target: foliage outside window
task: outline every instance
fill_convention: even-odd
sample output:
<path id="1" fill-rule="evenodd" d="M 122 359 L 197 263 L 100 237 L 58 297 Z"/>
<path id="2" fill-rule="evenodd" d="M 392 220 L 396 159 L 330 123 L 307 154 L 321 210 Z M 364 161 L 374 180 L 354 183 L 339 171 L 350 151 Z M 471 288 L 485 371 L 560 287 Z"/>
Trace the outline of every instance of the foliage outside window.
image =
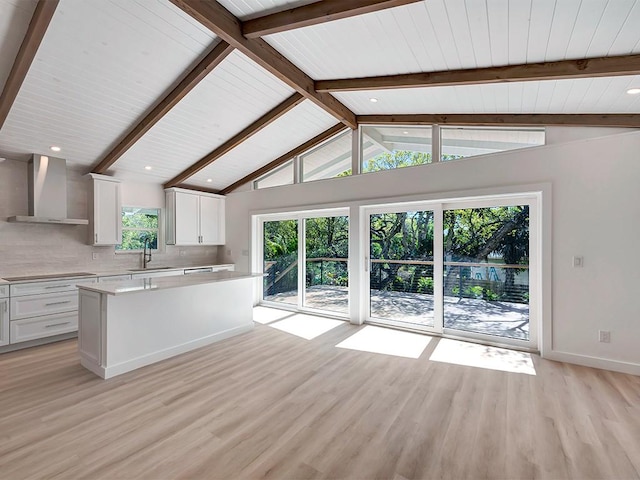
<path id="1" fill-rule="evenodd" d="M 366 173 L 432 163 L 432 126 L 413 127 L 405 126 L 400 127 L 392 126 L 363 126 L 361 139 L 362 173 Z"/>
<path id="2" fill-rule="evenodd" d="M 300 164 L 302 171 L 302 182 L 352 175 L 351 174 L 352 144 L 352 132 L 348 130 L 333 138 L 319 147 L 308 152 L 300 156 Z"/>
<path id="3" fill-rule="evenodd" d="M 125 251 L 134 251 L 143 250 L 145 240 L 149 238 L 151 249 L 158 250 L 159 224 L 159 220 L 160 210 L 151 208 L 122 207 L 122 243 L 116 246 L 116 250 Z"/>
<path id="4" fill-rule="evenodd" d="M 293 184 L 294 182 L 294 170 L 293 159 L 278 167 L 272 170 L 254 182 L 254 188 L 259 189 L 277 186 Z"/>
<path id="5" fill-rule="evenodd" d="M 441 127 L 441 160 L 443 161 L 513 150 L 538 146 L 545 144 L 545 128 L 471 127 Z"/>

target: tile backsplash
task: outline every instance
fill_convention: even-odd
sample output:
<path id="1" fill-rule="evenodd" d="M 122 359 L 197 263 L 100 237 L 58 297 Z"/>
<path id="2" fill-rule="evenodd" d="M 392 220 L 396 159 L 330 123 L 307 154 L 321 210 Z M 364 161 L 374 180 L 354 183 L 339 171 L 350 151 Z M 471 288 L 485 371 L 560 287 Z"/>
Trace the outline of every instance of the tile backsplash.
<path id="1" fill-rule="evenodd" d="M 98 271 L 137 268 L 141 267 L 142 259 L 141 254 L 131 253 L 115 253 L 114 247 L 95 247 L 88 244 L 89 233 L 86 225 L 27 224 L 7 222 L 7 216 L 28 215 L 27 169 L 26 162 L 6 160 L 0 163 L 0 277 L 35 274 L 59 273 L 78 271 Z M 218 255 L 222 248 L 215 246 L 195 246 L 187 247 L 165 246 L 164 250 L 153 254 L 152 265 L 189 266 L 218 263 Z M 67 192 L 68 218 L 88 218 L 89 198 L 89 180 L 80 172 L 68 168 L 67 175 Z M 156 197 L 163 198 L 160 191 Z"/>

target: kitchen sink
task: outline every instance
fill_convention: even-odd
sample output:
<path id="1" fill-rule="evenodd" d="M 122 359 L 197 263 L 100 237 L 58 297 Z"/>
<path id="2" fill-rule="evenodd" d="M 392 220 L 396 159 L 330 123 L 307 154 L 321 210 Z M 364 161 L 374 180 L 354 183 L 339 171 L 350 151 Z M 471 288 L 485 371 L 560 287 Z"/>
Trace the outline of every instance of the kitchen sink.
<path id="1" fill-rule="evenodd" d="M 134 269 L 130 269 L 127 271 L 134 272 L 155 271 L 161 270 L 174 269 L 175 267 L 168 266 L 164 266 L 165 267 L 140 268 Z"/>

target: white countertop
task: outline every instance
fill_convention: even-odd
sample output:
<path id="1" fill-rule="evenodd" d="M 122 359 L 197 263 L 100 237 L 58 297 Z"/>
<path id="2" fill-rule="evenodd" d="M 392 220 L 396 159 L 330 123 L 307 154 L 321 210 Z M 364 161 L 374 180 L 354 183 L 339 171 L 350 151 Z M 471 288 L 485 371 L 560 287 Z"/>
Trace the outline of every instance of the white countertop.
<path id="1" fill-rule="evenodd" d="M 62 279 L 69 279 L 76 280 L 89 279 L 97 277 L 137 274 L 158 272 L 167 271 L 176 271 L 195 268 L 218 267 L 227 267 L 234 264 L 208 264 L 206 265 L 166 267 L 159 266 L 155 268 L 153 267 L 145 269 L 121 269 L 99 270 L 91 269 L 91 272 L 82 272 L 78 275 L 70 276 L 65 272 L 54 274 L 35 274 L 25 275 L 23 280 L 10 281 L 0 278 L 0 285 L 5 284 L 15 284 L 22 283 L 41 282 Z"/>
<path id="2" fill-rule="evenodd" d="M 263 273 L 252 273 L 229 271 L 220 271 L 222 272 L 202 273 L 195 275 L 175 276 L 130 280 L 125 280 L 113 283 L 108 283 L 78 284 L 79 289 L 86 290 L 109 295 L 117 295 L 156 290 L 169 289 L 195 285 L 236 280 L 240 279 L 264 277 Z"/>

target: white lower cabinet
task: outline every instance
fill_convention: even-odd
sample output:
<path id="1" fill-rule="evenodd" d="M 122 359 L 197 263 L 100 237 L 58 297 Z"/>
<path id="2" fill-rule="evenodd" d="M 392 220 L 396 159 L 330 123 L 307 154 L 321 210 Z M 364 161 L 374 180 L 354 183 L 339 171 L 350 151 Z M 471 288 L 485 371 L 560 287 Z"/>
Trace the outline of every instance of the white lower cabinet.
<path id="1" fill-rule="evenodd" d="M 9 299 L 0 299 L 0 346 L 4 346 L 9 344 Z"/>
<path id="2" fill-rule="evenodd" d="M 2 331 L 6 332 L 6 338 L 0 331 L 0 345 L 7 345 L 1 342 L 8 337 L 8 343 L 13 344 L 74 332 L 78 330 L 78 292 L 76 284 L 81 283 L 96 283 L 96 278 L 68 278 L 37 282 L 29 282 L 12 284 L 9 289 L 10 297 L 4 300 L 0 300 L 0 318 L 3 322 Z M 2 313 L 2 302 L 8 303 L 10 313 Z"/>
<path id="3" fill-rule="evenodd" d="M 12 321 L 31 317 L 54 314 L 78 310 L 78 294 L 76 290 L 71 292 L 35 295 L 16 297 L 11 297 L 11 312 L 10 317 Z"/>
<path id="4" fill-rule="evenodd" d="M 75 311 L 10 321 L 10 341 L 12 344 L 76 331 L 78 327 L 78 311 Z"/>

